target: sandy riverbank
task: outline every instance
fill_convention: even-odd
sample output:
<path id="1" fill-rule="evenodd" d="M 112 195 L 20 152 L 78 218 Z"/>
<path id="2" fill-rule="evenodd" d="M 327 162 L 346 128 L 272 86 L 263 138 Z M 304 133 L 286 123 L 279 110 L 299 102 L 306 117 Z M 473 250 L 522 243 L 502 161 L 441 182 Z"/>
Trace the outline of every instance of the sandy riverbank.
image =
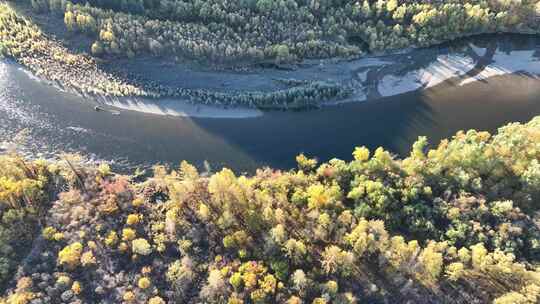
<path id="1" fill-rule="evenodd" d="M 330 82 L 349 89 L 352 93 L 348 97 L 337 100 L 322 100 L 320 106 L 346 102 L 368 100 L 396 95 L 412 91 L 430 88 L 449 80 L 455 85 L 464 85 L 476 81 L 486 81 L 489 77 L 515 73 L 522 73 L 531 77 L 540 76 L 539 43 L 534 43 L 523 46 L 512 46 L 510 42 L 505 40 L 508 36 L 500 36 L 504 39 L 487 39 L 489 42 L 465 40 L 450 48 L 444 47 L 435 47 L 427 49 L 416 49 L 394 54 L 363 58 L 351 61 L 326 60 L 322 61 L 308 61 L 294 70 L 258 69 L 242 72 L 208 70 L 184 64 L 157 65 L 157 60 L 142 59 L 127 63 L 117 63 L 110 68 L 118 70 L 121 65 L 125 74 L 137 74 L 173 86 L 183 87 L 187 90 L 204 90 L 218 92 L 222 94 L 244 94 L 254 92 L 262 92 L 266 94 L 287 90 L 287 85 L 293 82 Z M 177 116 L 228 118 L 244 118 L 261 116 L 263 111 L 242 106 L 232 107 L 217 107 L 211 104 L 205 105 L 177 98 L 113 97 L 98 96 L 94 98 L 102 104 L 119 109 L 162 115 Z"/>

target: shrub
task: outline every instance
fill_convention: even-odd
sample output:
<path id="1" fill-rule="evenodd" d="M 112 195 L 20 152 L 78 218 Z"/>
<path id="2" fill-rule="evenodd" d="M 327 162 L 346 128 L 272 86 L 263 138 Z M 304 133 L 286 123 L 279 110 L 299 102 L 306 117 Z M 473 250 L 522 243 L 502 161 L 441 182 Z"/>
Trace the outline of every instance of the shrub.
<path id="1" fill-rule="evenodd" d="M 58 254 L 58 264 L 63 265 L 71 269 L 77 267 L 80 263 L 81 256 L 83 248 L 82 244 L 80 242 L 76 242 L 65 247 Z"/>
<path id="2" fill-rule="evenodd" d="M 137 283 L 137 286 L 142 289 L 146 289 L 150 287 L 151 283 L 150 279 L 147 277 L 143 277 L 139 279 Z"/>
<path id="3" fill-rule="evenodd" d="M 146 256 L 152 253 L 152 249 L 151 246 L 146 239 L 140 238 L 132 241 L 132 249 L 133 253 L 142 255 Z"/>
<path id="4" fill-rule="evenodd" d="M 157 296 L 150 298 L 148 302 L 148 304 L 165 304 L 165 302 L 161 297 Z"/>
<path id="5" fill-rule="evenodd" d="M 130 241 L 134 239 L 135 239 L 136 235 L 136 231 L 130 228 L 124 228 L 122 231 L 122 240 L 125 241 Z"/>
<path id="6" fill-rule="evenodd" d="M 131 226 L 134 225 L 138 224 L 140 221 L 140 215 L 136 214 L 129 214 L 126 220 L 126 224 Z"/>

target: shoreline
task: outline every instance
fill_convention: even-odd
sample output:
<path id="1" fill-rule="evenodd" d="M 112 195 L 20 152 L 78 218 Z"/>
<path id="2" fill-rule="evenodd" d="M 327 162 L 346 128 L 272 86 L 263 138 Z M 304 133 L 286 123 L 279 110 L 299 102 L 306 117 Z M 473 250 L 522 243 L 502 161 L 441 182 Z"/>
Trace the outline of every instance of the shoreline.
<path id="1" fill-rule="evenodd" d="M 334 106 L 351 102 L 358 102 L 393 96 L 417 90 L 424 90 L 448 81 L 460 86 L 476 81 L 484 81 L 489 77 L 515 73 L 525 73 L 537 78 L 540 74 L 540 59 L 535 57 L 535 49 L 522 50 L 500 51 L 501 46 L 496 45 L 487 64 L 473 76 L 468 76 L 473 70 L 477 69 L 478 61 L 488 51 L 488 47 L 480 47 L 469 41 L 468 46 L 478 58 L 456 52 L 439 53 L 436 47 L 403 51 L 398 54 L 371 56 L 352 61 L 338 61 L 324 65 L 324 72 L 331 76 L 333 81 L 353 89 L 349 97 L 338 100 L 322 102 L 317 107 Z M 18 65 L 32 80 L 43 81 L 61 91 L 74 93 L 85 98 L 90 98 L 100 104 L 122 110 L 127 110 L 159 115 L 182 117 L 215 118 L 252 118 L 264 115 L 264 110 L 242 106 L 220 106 L 167 97 L 157 98 L 148 98 L 144 96 L 112 96 L 74 91 L 69 87 L 64 87 L 60 81 L 50 81 L 35 74 L 25 66 L 14 59 L 8 59 L 8 63 Z M 314 76 L 318 67 L 313 64 L 293 71 L 264 70 L 260 73 L 241 73 L 198 71 L 199 75 L 194 77 L 189 71 L 185 72 L 196 82 L 196 78 L 211 79 L 208 75 L 216 77 L 213 81 L 206 81 L 210 85 L 217 85 L 221 81 L 245 83 L 247 78 L 260 77 L 259 82 L 277 76 L 296 73 L 301 80 L 294 80 L 300 83 Z M 426 63 L 415 62 L 414 57 L 424 57 L 425 53 L 430 53 L 434 60 Z M 293 83 L 293 80 L 275 77 L 275 86 L 285 83 Z M 413 59 L 410 67 L 402 64 L 403 58 Z M 353 74 L 352 70 L 358 73 L 353 77 L 347 77 Z M 236 79 L 226 77 L 235 74 Z M 336 78 L 336 74 L 341 74 L 341 79 Z M 416 69 L 415 65 L 424 66 Z M 511 57 L 518 60 L 508 60 Z M 374 94 L 369 90 L 378 92 Z"/>
<path id="2" fill-rule="evenodd" d="M 444 83 L 434 88 L 381 99 L 347 103 L 311 111 L 264 111 L 263 116 L 243 119 L 238 118 L 173 117 L 118 109 L 120 116 L 109 112 L 115 108 L 99 105 L 106 111 L 94 111 L 95 100 L 82 98 L 69 92 L 61 92 L 43 82 L 37 83 L 15 65 L 4 65 L 0 72 L 3 76 L 3 110 L 0 120 L 7 122 L 2 133 L 5 138 L 12 138 L 17 131 L 27 129 L 33 130 L 30 139 L 33 144 L 24 147 L 25 151 L 37 154 L 39 146 L 81 153 L 95 159 L 110 161 L 120 168 L 150 167 L 153 163 L 163 161 L 167 164 L 176 164 L 179 159 L 188 159 L 202 168 L 204 160 L 208 160 L 213 168 L 220 168 L 226 164 L 244 172 L 252 172 L 252 161 L 285 169 L 294 166 L 293 159 L 299 152 L 320 156 L 324 161 L 334 154 L 342 158 L 350 157 L 348 150 L 361 140 L 374 150 L 378 146 L 386 147 L 398 155 L 407 155 L 410 151 L 402 149 L 419 135 L 429 135 L 440 139 L 451 136 L 463 126 L 478 130 L 495 130 L 496 126 L 511 121 L 524 121 L 530 118 L 529 113 L 539 114 L 538 91 L 539 81 L 534 78 L 517 75 L 495 76 L 487 81 L 479 81 L 462 86 L 457 86 L 457 80 Z M 124 159 L 121 146 L 130 151 L 128 159 Z M 273 151 L 279 146 L 279 152 Z"/>
<path id="3" fill-rule="evenodd" d="M 11 58 L 24 66 L 36 76 L 42 79 L 60 84 L 64 88 L 74 91 L 83 95 L 97 95 L 113 97 L 143 97 L 152 99 L 165 98 L 178 98 L 203 105 L 211 105 L 229 107 L 241 106 L 262 109 L 299 109 L 319 106 L 320 100 L 340 99 L 349 95 L 351 91 L 334 83 L 323 81 L 314 81 L 302 83 L 298 85 L 290 85 L 282 89 L 270 92 L 256 91 L 226 93 L 203 89 L 194 89 L 164 85 L 151 80 L 141 81 L 120 77 L 104 70 L 94 58 L 86 54 L 73 54 L 59 41 L 51 39 L 46 35 L 33 23 L 26 18 L 20 16 L 7 4 L 2 4 L 1 29 L 5 31 L 0 38 L 4 40 L 2 49 L 5 57 Z M 31 32 L 36 33 L 28 37 L 18 34 Z"/>
<path id="4" fill-rule="evenodd" d="M 490 77 L 511 74 L 529 74 L 534 77 L 540 76 L 540 58 L 535 57 L 535 49 L 522 49 L 502 50 L 506 47 L 504 43 L 495 45 L 490 58 L 482 58 L 491 46 L 481 47 L 467 40 L 465 46 L 475 52 L 474 56 L 456 51 L 436 52 L 442 46 L 420 49 L 412 48 L 395 53 L 383 55 L 374 55 L 354 60 L 339 60 L 327 59 L 321 74 L 330 77 L 332 81 L 350 87 L 354 92 L 347 98 L 332 101 L 322 102 L 319 107 L 333 106 L 353 102 L 358 102 L 403 94 L 411 91 L 428 89 L 449 81 L 454 85 L 461 86 L 474 81 L 482 81 Z M 251 81 L 255 77 L 261 77 L 267 73 L 266 78 L 270 79 L 275 75 L 281 76 L 286 73 L 293 74 L 296 78 L 304 80 L 315 75 L 317 67 L 312 61 L 294 71 L 283 72 L 274 70 L 262 70 L 258 72 L 248 73 Z M 196 71 L 192 72 L 201 74 L 207 79 L 232 74 L 225 72 Z M 224 80 L 240 86 L 246 82 L 241 78 L 246 75 L 237 73 L 232 77 Z M 373 84 L 367 75 L 374 72 L 377 81 L 376 88 L 379 94 L 370 94 L 370 88 Z M 433 60 L 429 62 L 421 62 L 415 57 L 423 58 L 425 53 L 431 53 Z M 407 58 L 413 58 L 413 63 L 409 66 L 402 63 Z M 479 35 L 494 42 L 492 35 Z M 535 46 L 540 51 L 540 41 Z M 518 34 L 500 36 L 511 37 Z M 484 61 L 491 61 L 485 66 Z M 518 60 L 507 60 L 511 57 Z M 475 75 L 469 75 L 477 70 Z M 191 72 L 186 72 L 191 76 Z M 159 101 L 155 104 L 159 106 Z M 258 82 L 256 78 L 254 83 Z"/>
<path id="5" fill-rule="evenodd" d="M 177 117 L 214 118 L 237 119 L 261 117 L 265 112 L 254 108 L 238 107 L 230 108 L 198 104 L 176 99 L 162 99 L 154 100 L 141 97 L 117 97 L 102 95 L 83 94 L 79 91 L 74 91 L 62 86 L 61 83 L 50 81 L 37 76 L 23 65 L 13 59 L 7 58 L 0 58 L 0 63 L 13 65 L 33 81 L 39 82 L 54 89 L 64 93 L 73 94 L 82 98 L 89 99 L 96 103 L 96 106 L 103 107 L 105 111 L 115 115 L 119 114 L 115 109 L 132 111 L 150 114 Z"/>
<path id="6" fill-rule="evenodd" d="M 119 108 L 176 116 L 197 116 L 198 108 L 204 108 L 213 115 L 217 112 L 227 112 L 230 108 L 241 109 L 256 109 L 248 117 L 258 116 L 260 111 L 271 110 L 302 110 L 396 95 L 420 89 L 429 88 L 455 77 L 462 77 L 475 68 L 476 60 L 465 56 L 449 54 L 445 57 L 436 51 L 444 45 L 454 44 L 492 34 L 477 33 L 427 48 L 409 48 L 374 54 L 353 60 L 336 58 L 316 60 L 303 60 L 295 70 L 259 68 L 245 72 L 231 71 L 214 71 L 194 68 L 188 64 L 165 64 L 161 59 L 145 58 L 129 61 L 123 60 L 105 69 L 92 57 L 85 54 L 73 54 L 58 41 L 48 38 L 36 25 L 25 19 L 21 21 L 16 18 L 20 29 L 29 28 L 38 31 L 39 46 L 32 49 L 32 41 L 16 41 L 21 37 L 9 37 L 22 50 L 17 53 L 9 49 L 7 56 L 23 66 L 32 76 L 51 83 L 60 89 L 95 99 L 143 100 L 143 102 L 115 102 Z M 526 72 L 531 67 L 526 65 L 516 69 L 491 70 L 479 74 L 480 80 L 493 75 L 517 72 Z M 159 109 L 163 99 L 171 107 L 173 103 L 182 103 L 175 109 Z M 414 68 L 416 64 L 422 66 L 424 53 L 434 60 L 425 67 Z M 521 31 L 510 35 L 526 36 L 535 33 Z M 534 68 L 533 74 L 540 74 L 540 69 Z M 147 108 L 152 103 L 156 105 L 151 109 Z M 464 79 L 463 84 L 473 80 Z M 11 19 L 17 14 L 12 11 Z M 232 114 L 235 118 L 243 115 Z M 407 63 L 412 58 L 413 63 Z M 219 117 L 231 115 L 224 114 Z"/>

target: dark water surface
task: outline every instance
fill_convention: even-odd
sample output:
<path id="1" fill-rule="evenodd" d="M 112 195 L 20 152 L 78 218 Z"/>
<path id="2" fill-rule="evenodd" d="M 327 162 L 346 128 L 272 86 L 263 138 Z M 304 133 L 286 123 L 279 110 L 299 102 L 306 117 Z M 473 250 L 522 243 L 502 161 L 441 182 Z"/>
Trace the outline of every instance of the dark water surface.
<path id="1" fill-rule="evenodd" d="M 160 163 L 178 164 L 183 159 L 200 166 L 206 159 L 214 170 L 224 166 L 240 171 L 252 172 L 255 168 L 267 165 L 279 168 L 289 168 L 295 165 L 294 157 L 300 152 L 326 160 L 335 157 L 349 160 L 355 146 L 364 145 L 374 149 L 380 145 L 397 154 L 405 155 L 416 138 L 425 134 L 432 143 L 452 136 L 457 130 L 472 129 L 493 131 L 507 122 L 525 122 L 540 114 L 540 80 L 530 75 L 516 74 L 495 77 L 461 86 L 446 82 L 432 88 L 369 101 L 351 103 L 305 112 L 269 112 L 260 117 L 236 119 L 173 117 L 122 110 L 119 115 L 94 110 L 95 102 L 57 89 L 34 79 L 16 65 L 4 61 L 0 63 L 0 141 L 10 141 L 20 130 L 26 130 L 27 140 L 22 149 L 29 154 L 44 153 L 44 157 L 56 151 L 81 152 L 94 158 L 114 161 L 120 170 Z"/>

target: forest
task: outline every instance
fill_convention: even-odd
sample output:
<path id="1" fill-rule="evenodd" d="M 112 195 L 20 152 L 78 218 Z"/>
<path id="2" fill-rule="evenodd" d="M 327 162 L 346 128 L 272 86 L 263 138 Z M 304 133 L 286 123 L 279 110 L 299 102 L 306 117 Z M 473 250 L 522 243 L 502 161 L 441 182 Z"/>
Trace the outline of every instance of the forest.
<path id="1" fill-rule="evenodd" d="M 59 155 L 58 161 L 28 160 L 13 152 L 0 156 L 0 285 L 5 292 L 0 296 L 2 304 L 73 303 L 290 303 L 492 303 L 497 304 L 538 303 L 540 299 L 540 230 L 539 226 L 540 174 L 540 116 L 525 124 L 513 123 L 500 128 L 496 134 L 472 130 L 460 132 L 434 146 L 424 136 L 417 139 L 407 157 L 400 159 L 381 148 L 372 151 L 360 146 L 353 150 L 350 160 L 333 159 L 322 163 L 301 153 L 297 158 L 298 168 L 288 171 L 261 168 L 253 175 L 238 175 L 228 169 L 212 172 L 201 171 L 183 161 L 177 169 L 155 165 L 152 176 L 115 174 L 107 164 L 89 165 L 76 155 Z"/>
<path id="2" fill-rule="evenodd" d="M 527 123 L 510 123 L 494 133 L 472 130 L 462 131 L 435 144 L 420 136 L 406 156 L 397 156 L 383 148 L 369 149 L 359 143 L 347 159 L 318 160 L 311 155 L 298 154 L 295 169 L 282 170 L 266 167 L 244 174 L 224 168 L 214 172 L 198 168 L 184 161 L 177 166 L 155 165 L 151 173 L 117 173 L 106 162 L 92 162 L 79 155 L 59 154 L 53 159 L 29 159 L 10 148 L 0 150 L 0 304 L 169 303 L 264 304 L 457 303 L 540 304 L 540 115 Z M 309 60 L 344 60 L 412 48 L 432 46 L 461 37 L 489 33 L 540 34 L 540 1 L 526 0 L 207 0 L 0 0 L 0 55 L 14 60 L 37 76 L 87 97 L 104 96 L 114 98 L 130 96 L 153 99 L 173 97 L 195 103 L 275 109 L 314 107 L 322 102 L 351 97 L 353 88 L 330 82 L 279 79 L 283 85 L 276 91 L 216 91 L 175 86 L 124 75 L 102 68 L 116 60 L 158 59 L 171 64 L 194 61 L 214 67 L 246 68 L 266 64 L 274 68 L 290 68 Z M 100 107 L 84 109 L 95 115 Z"/>
<path id="3" fill-rule="evenodd" d="M 504 32 L 537 33 L 540 28 L 537 19 L 540 14 L 540 2 L 533 0 L 479 0 L 457 1 L 364 0 L 235 0 L 231 1 L 215 0 L 208 1 L 194 0 L 116 0 L 112 1 L 96 0 L 29 0 L 36 12 L 56 14 L 63 18 L 67 29 L 72 32 L 86 34 L 94 40 L 89 51 L 96 55 L 126 56 L 132 58 L 140 54 L 192 59 L 218 63 L 258 62 L 268 60 L 279 62 L 293 62 L 308 58 L 356 57 L 368 52 L 374 52 L 411 47 L 423 47 L 474 34 Z"/>

